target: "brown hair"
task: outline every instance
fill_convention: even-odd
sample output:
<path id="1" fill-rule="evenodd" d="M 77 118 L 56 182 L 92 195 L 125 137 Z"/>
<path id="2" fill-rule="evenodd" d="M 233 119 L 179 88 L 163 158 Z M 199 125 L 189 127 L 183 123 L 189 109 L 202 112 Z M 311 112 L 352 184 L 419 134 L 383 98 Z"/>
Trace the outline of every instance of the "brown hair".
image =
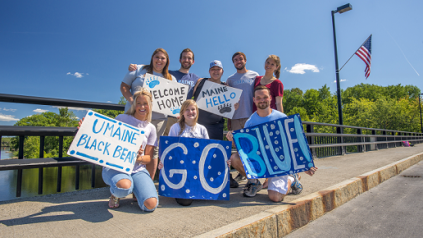
<path id="1" fill-rule="evenodd" d="M 278 56 L 274 55 L 269 55 L 267 59 L 266 60 L 266 61 L 270 59 L 274 60 L 278 68 L 274 71 L 275 76 L 278 80 L 280 76 L 280 67 L 281 69 L 280 58 Z"/>
<path id="2" fill-rule="evenodd" d="M 270 89 L 264 85 L 260 85 L 256 87 L 255 86 L 253 95 L 255 98 L 255 92 L 261 90 L 266 90 L 270 93 L 268 94 L 271 95 Z"/>
<path id="3" fill-rule="evenodd" d="M 168 67 L 170 62 L 168 53 L 162 48 L 157 48 L 153 53 L 151 57 L 151 60 L 149 65 L 145 65 L 142 69 L 144 69 L 145 68 L 149 74 L 153 74 L 153 58 L 156 54 L 160 52 L 166 55 L 167 61 L 164 68 L 163 67 L 162 73 L 163 77 L 169 80 L 172 80 L 172 76 L 171 75 L 168 71 Z"/>
<path id="4" fill-rule="evenodd" d="M 193 51 L 189 48 L 187 48 L 183 50 L 180 54 L 180 59 L 182 59 L 182 57 L 183 53 L 187 52 L 191 52 L 193 56 L 193 61 L 194 59 L 194 55 Z"/>
<path id="5" fill-rule="evenodd" d="M 232 57 L 232 62 L 237 55 L 242 55 L 244 57 L 245 61 L 247 60 L 246 55 L 242 52 L 236 52 Z"/>
<path id="6" fill-rule="evenodd" d="M 152 96 L 150 92 L 145 88 L 140 88 L 140 90 L 134 93 L 133 98 L 134 99 L 129 110 L 124 114 L 126 114 L 134 116 L 136 109 L 137 98 L 141 96 L 148 96 L 147 101 L 149 109 L 148 110 L 147 119 L 145 119 L 149 122 L 151 122 L 152 114 Z"/>
<path id="7" fill-rule="evenodd" d="M 179 135 L 181 135 L 185 128 L 185 123 L 184 112 L 189 106 L 194 105 L 196 109 L 197 114 L 195 119 L 195 123 L 194 126 L 197 123 L 199 115 L 199 110 L 197 105 L 195 101 L 191 99 L 187 99 L 189 100 L 184 101 L 180 109 L 180 117 L 178 121 L 179 124 L 181 129 L 179 133 Z"/>

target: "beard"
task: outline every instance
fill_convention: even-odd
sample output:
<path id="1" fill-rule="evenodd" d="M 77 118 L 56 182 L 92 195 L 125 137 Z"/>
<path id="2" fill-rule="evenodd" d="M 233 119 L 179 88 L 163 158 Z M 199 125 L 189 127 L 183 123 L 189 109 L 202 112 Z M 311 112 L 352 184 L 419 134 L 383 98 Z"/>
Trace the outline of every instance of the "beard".
<path id="1" fill-rule="evenodd" d="M 238 70 L 242 70 L 245 69 L 245 64 L 240 67 L 234 67 Z"/>
<path id="2" fill-rule="evenodd" d="M 191 69 L 189 68 L 193 65 L 191 64 L 187 63 L 189 64 L 181 64 L 181 67 L 184 69 L 188 69 L 186 70 Z M 188 66 L 185 66 L 186 65 Z"/>
<path id="3" fill-rule="evenodd" d="M 260 102 L 262 103 L 258 103 L 257 108 L 258 108 L 262 110 L 263 110 L 269 107 L 269 102 Z"/>

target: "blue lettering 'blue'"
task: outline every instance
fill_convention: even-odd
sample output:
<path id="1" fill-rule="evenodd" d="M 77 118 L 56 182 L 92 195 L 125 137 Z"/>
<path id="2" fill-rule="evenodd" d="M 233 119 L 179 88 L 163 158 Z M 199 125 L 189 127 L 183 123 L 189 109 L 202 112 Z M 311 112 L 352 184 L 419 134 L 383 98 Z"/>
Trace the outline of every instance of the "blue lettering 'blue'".
<path id="1" fill-rule="evenodd" d="M 238 148 L 241 148 L 238 152 L 241 158 L 244 162 L 244 165 L 247 167 L 248 173 L 256 177 L 264 175 L 266 171 L 266 167 L 264 163 L 260 157 L 256 153 L 258 150 L 258 144 L 256 139 L 254 136 L 247 134 L 238 133 L 234 135 L 235 144 L 236 143 Z M 244 138 L 249 140 L 251 142 L 252 146 L 251 150 L 247 153 L 242 149 L 240 145 L 240 138 Z M 249 164 L 248 160 L 252 160 L 256 161 L 259 165 L 260 172 L 257 173 L 251 169 L 250 162 Z"/>
<path id="2" fill-rule="evenodd" d="M 236 95 L 233 91 L 230 95 L 230 98 L 233 99 L 237 96 Z"/>
<path id="3" fill-rule="evenodd" d="M 97 139 L 94 139 L 94 140 L 89 149 L 91 150 L 94 146 L 94 149 L 96 149 L 97 145 Z"/>
<path id="4" fill-rule="evenodd" d="M 97 161 L 98 159 L 98 158 L 90 156 L 86 154 L 80 152 L 76 152 L 76 155 L 78 155 L 92 160 Z"/>
<path id="5" fill-rule="evenodd" d="M 112 136 L 113 128 L 114 130 L 114 125 L 112 124 L 109 128 L 109 123 L 107 123 L 103 134 L 104 136 L 106 134 L 107 130 L 110 130 L 110 136 Z"/>
<path id="6" fill-rule="evenodd" d="M 107 155 L 109 155 L 108 147 L 112 144 L 108 142 L 107 141 L 104 149 L 103 154 L 104 155 L 107 151 Z"/>
<path id="7" fill-rule="evenodd" d="M 104 116 L 100 114 L 95 113 L 94 115 L 97 117 L 98 117 L 111 122 L 116 123 L 117 121 Z"/>
<path id="8" fill-rule="evenodd" d="M 208 109 L 209 105 L 210 103 L 210 106 L 213 106 L 211 98 L 207 99 L 206 97 L 205 101 L 206 99 L 206 106 Z"/>

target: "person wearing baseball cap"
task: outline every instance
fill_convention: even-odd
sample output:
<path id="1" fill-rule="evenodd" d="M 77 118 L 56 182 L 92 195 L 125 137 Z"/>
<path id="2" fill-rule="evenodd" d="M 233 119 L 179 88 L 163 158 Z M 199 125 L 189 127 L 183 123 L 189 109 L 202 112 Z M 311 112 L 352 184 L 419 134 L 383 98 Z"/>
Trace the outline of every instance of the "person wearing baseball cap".
<path id="1" fill-rule="evenodd" d="M 206 127 L 210 139 L 223 140 L 224 117 L 199 109 L 199 114 L 198 123 Z M 197 83 L 194 88 L 194 100 L 196 101 L 199 96 L 205 82 L 205 81 L 209 80 L 211 82 L 220 84 L 225 85 L 221 80 L 224 71 L 222 63 L 218 60 L 213 60 L 210 64 L 209 70 L 210 78 L 206 78 L 200 79 Z"/>

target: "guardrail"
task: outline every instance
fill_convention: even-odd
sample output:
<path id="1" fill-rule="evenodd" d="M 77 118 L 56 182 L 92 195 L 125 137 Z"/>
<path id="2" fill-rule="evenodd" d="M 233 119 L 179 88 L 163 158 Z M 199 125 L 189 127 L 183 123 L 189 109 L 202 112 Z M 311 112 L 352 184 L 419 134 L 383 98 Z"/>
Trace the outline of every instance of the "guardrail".
<path id="1" fill-rule="evenodd" d="M 0 171 L 5 170 L 18 170 L 17 181 L 16 197 L 21 197 L 22 179 L 22 169 L 38 168 L 38 193 L 42 195 L 43 189 L 43 168 L 48 167 L 58 167 L 57 192 L 61 192 L 62 166 L 76 166 L 75 189 L 79 190 L 79 166 L 91 163 L 71 157 L 63 157 L 63 136 L 75 136 L 77 128 L 61 127 L 42 127 L 20 126 L 0 126 L 0 143 L 2 136 L 19 136 L 19 152 L 18 159 L 13 160 L 0 160 Z M 314 158 L 338 155 L 343 155 L 347 153 L 362 152 L 373 150 L 402 146 L 402 141 L 409 141 L 413 143 L 419 143 L 423 142 L 423 133 L 389 130 L 330 124 L 314 122 L 302 122 L 306 129 L 306 135 Z M 0 94 L 0 101 L 7 102 L 57 106 L 91 108 L 98 109 L 119 110 L 124 111 L 124 106 L 119 104 L 101 103 L 82 101 L 48 98 L 34 97 L 18 95 Z M 24 141 L 26 136 L 40 136 L 40 153 L 38 159 L 24 159 L 23 153 L 24 149 Z M 44 144 L 45 136 L 59 136 L 59 158 L 44 158 Z M 95 183 L 95 165 L 92 165 L 91 178 L 91 186 L 94 187 Z M 322 130 L 327 131 L 324 133 L 314 132 Z M 351 133 L 355 130 L 355 134 Z"/>

